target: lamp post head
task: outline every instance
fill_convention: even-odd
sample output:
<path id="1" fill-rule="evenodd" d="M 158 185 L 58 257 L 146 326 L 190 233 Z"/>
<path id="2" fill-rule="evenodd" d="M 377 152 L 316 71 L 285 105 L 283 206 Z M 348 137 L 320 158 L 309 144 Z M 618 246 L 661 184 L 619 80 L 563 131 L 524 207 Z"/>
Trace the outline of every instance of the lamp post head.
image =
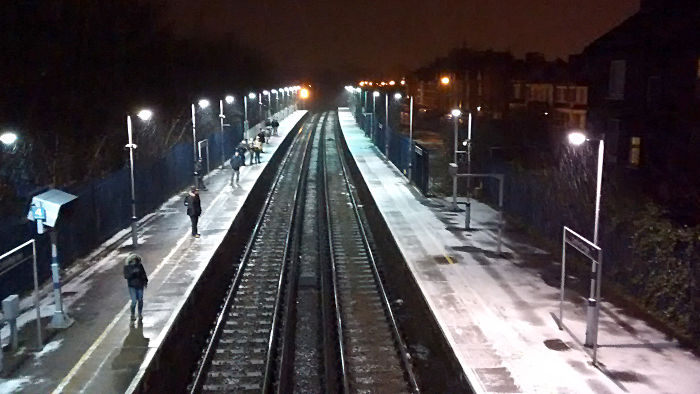
<path id="1" fill-rule="evenodd" d="M 381 94 L 377 91 L 374 91 L 373 93 L 373 97 L 379 97 L 380 95 Z"/>
<path id="2" fill-rule="evenodd" d="M 394 86 L 395 85 L 395 81 L 393 80 L 392 79 L 389 83 L 390 86 Z"/>
<path id="3" fill-rule="evenodd" d="M 300 97 L 303 99 L 305 99 L 309 97 L 310 93 L 308 89 L 304 88 L 302 88 L 300 92 Z"/>
<path id="4" fill-rule="evenodd" d="M 276 94 L 279 92 L 275 89 L 273 89 L 272 88 L 271 93 Z"/>
<path id="5" fill-rule="evenodd" d="M 396 100 L 400 100 L 402 97 L 401 93 L 396 93 L 395 92 L 394 97 Z"/>
<path id="6" fill-rule="evenodd" d="M 252 92 L 251 91 L 248 95 L 248 98 L 252 100 L 256 98 L 256 94 Z"/>
<path id="7" fill-rule="evenodd" d="M 460 116 L 461 116 L 462 113 L 460 109 L 454 109 L 451 111 L 451 115 L 456 118 Z"/>
<path id="8" fill-rule="evenodd" d="M 208 106 L 209 108 L 210 103 L 207 99 L 200 99 L 198 103 L 198 104 L 201 109 L 206 109 Z"/>
<path id="9" fill-rule="evenodd" d="M 142 121 L 148 121 L 152 118 L 153 114 L 153 113 L 151 110 L 147 109 L 143 109 L 139 111 L 137 115 Z"/>
<path id="10" fill-rule="evenodd" d="M 225 100 L 227 104 L 232 104 L 234 101 L 234 97 L 230 95 L 229 95 L 225 97 Z"/>
<path id="11" fill-rule="evenodd" d="M 267 90 L 263 90 L 263 95 L 267 95 L 266 96 L 270 94 L 271 93 Z"/>
<path id="12" fill-rule="evenodd" d="M 450 81 L 450 78 L 447 76 L 443 76 L 442 78 L 441 76 L 440 83 L 443 85 L 449 85 Z"/>
<path id="13" fill-rule="evenodd" d="M 586 135 L 583 132 L 579 131 L 574 131 L 568 134 L 568 139 L 569 143 L 573 145 L 578 146 L 584 143 L 587 139 Z"/>
<path id="14" fill-rule="evenodd" d="M 17 141 L 18 137 L 16 133 L 12 132 L 5 132 L 1 134 L 0 135 L 0 142 L 3 144 L 8 146 L 13 144 Z"/>

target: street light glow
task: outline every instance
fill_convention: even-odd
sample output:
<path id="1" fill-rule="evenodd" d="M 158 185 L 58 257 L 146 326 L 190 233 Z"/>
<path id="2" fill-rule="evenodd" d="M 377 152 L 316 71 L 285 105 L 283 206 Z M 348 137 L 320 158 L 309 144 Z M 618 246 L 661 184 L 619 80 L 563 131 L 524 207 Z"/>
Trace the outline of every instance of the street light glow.
<path id="1" fill-rule="evenodd" d="M 151 110 L 147 109 L 142 109 L 142 110 L 138 112 L 137 116 L 143 121 L 149 121 L 153 115 L 153 113 Z"/>
<path id="2" fill-rule="evenodd" d="M 16 133 L 12 132 L 6 132 L 0 135 L 0 142 L 1 142 L 5 145 L 11 145 L 15 143 L 17 141 L 18 137 Z"/>
<path id="3" fill-rule="evenodd" d="M 276 94 L 279 92 L 275 89 L 273 89 L 272 88 L 271 93 Z"/>
<path id="4" fill-rule="evenodd" d="M 201 109 L 206 109 L 208 106 L 209 108 L 210 102 L 206 99 L 202 99 L 200 100 L 199 100 L 198 104 Z"/>
<path id="5" fill-rule="evenodd" d="M 461 116 L 462 113 L 461 110 L 457 109 L 453 109 L 451 112 L 451 113 L 453 117 L 457 117 Z"/>
<path id="6" fill-rule="evenodd" d="M 256 94 L 252 92 L 248 94 L 248 98 L 252 100 L 256 98 Z"/>
<path id="7" fill-rule="evenodd" d="M 583 133 L 579 131 L 575 131 L 568 134 L 568 138 L 569 142 L 570 143 L 577 146 L 583 144 L 587 139 L 586 135 Z"/>
<path id="8" fill-rule="evenodd" d="M 300 92 L 300 98 L 305 99 L 307 99 L 309 96 L 309 90 L 305 88 L 302 88 Z"/>
<path id="9" fill-rule="evenodd" d="M 267 95 L 266 96 L 270 94 L 271 93 L 267 90 L 263 90 L 263 95 Z"/>
<path id="10" fill-rule="evenodd" d="M 234 101 L 234 97 L 230 95 L 229 95 L 225 97 L 225 100 L 227 104 L 232 104 Z"/>
<path id="11" fill-rule="evenodd" d="M 377 91 L 374 91 L 373 93 L 373 97 L 379 97 L 380 95 L 381 94 Z"/>
<path id="12" fill-rule="evenodd" d="M 389 83 L 389 85 L 394 86 L 395 85 L 395 81 L 393 80 L 392 79 Z"/>
<path id="13" fill-rule="evenodd" d="M 450 78 L 447 76 L 443 76 L 440 80 L 441 84 L 444 85 L 448 85 L 450 82 Z"/>
<path id="14" fill-rule="evenodd" d="M 406 83 L 406 81 L 405 80 L 401 80 L 400 84 L 403 85 L 407 84 Z"/>
<path id="15" fill-rule="evenodd" d="M 402 97 L 401 93 L 395 93 L 394 97 L 396 100 L 400 100 Z"/>

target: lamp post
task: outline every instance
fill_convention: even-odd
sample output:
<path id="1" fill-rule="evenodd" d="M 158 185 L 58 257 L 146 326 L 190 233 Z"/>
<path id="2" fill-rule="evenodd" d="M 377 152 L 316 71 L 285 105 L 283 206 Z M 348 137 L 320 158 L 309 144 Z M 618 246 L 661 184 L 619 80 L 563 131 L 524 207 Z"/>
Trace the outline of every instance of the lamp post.
<path id="1" fill-rule="evenodd" d="M 453 162 L 457 165 L 458 136 L 458 126 L 459 118 L 462 114 L 459 109 L 453 109 L 451 112 L 454 122 L 454 151 Z M 453 175 L 453 187 L 452 210 L 458 210 L 457 203 L 457 177 Z"/>
<path id="2" fill-rule="evenodd" d="M 224 132 L 224 121 L 225 117 L 223 100 L 220 99 L 220 112 L 219 116 L 220 120 L 221 144 L 221 157 L 222 155 L 221 169 L 225 168 L 224 167 L 225 161 L 225 155 Z M 225 97 L 226 103 L 230 105 L 234 103 L 234 97 L 230 95 Z"/>
<path id="3" fill-rule="evenodd" d="M 472 149 L 472 122 L 473 118 L 471 112 L 469 112 L 468 117 L 468 125 L 467 148 L 467 173 L 470 174 L 472 173 L 471 157 Z M 465 228 L 468 229 L 470 228 L 471 211 L 471 177 L 467 177 L 467 200 L 465 208 Z"/>
<path id="4" fill-rule="evenodd" d="M 193 145 L 193 161 L 196 167 L 198 157 L 197 150 L 196 123 L 196 112 L 195 105 L 193 104 L 191 105 L 192 121 Z M 210 104 L 209 100 L 203 99 L 198 100 L 198 106 L 202 109 L 206 109 Z M 197 185 L 197 174 L 193 170 L 194 182 L 195 188 Z"/>
<path id="5" fill-rule="evenodd" d="M 127 115 L 127 123 L 128 143 L 125 147 L 129 149 L 130 171 L 131 202 L 132 213 L 131 222 L 132 244 L 134 248 L 138 245 L 137 220 L 136 211 L 135 181 L 134 176 L 134 151 L 137 147 L 137 145 L 133 143 L 132 120 L 130 115 Z M 145 122 L 149 121 L 153 114 L 149 109 L 144 109 L 138 112 L 137 117 Z"/>
<path id="6" fill-rule="evenodd" d="M 373 98 L 373 107 L 371 123 L 371 136 L 372 140 L 374 140 L 375 130 L 376 108 L 376 98 L 381 94 L 377 91 L 374 91 L 372 96 Z"/>
<path id="7" fill-rule="evenodd" d="M 18 136 L 16 133 L 9 131 L 1 133 L 0 136 L 0 141 L 3 145 L 8 146 L 14 145 L 17 140 L 18 140 Z"/>
<path id="8" fill-rule="evenodd" d="M 277 114 L 275 113 L 279 112 L 279 94 L 277 89 L 273 89 L 272 88 L 271 93 L 275 95 L 275 105 L 273 109 L 273 114 Z"/>
<path id="9" fill-rule="evenodd" d="M 254 100 L 256 98 L 256 94 L 252 92 L 250 92 L 246 98 L 244 95 L 244 129 L 246 142 L 249 138 L 249 128 L 248 113 L 248 109 L 247 102 L 250 98 L 250 100 Z"/>
<path id="10" fill-rule="evenodd" d="M 267 96 L 268 104 L 267 106 L 268 108 L 265 114 L 265 119 L 269 118 L 270 115 L 269 114 L 271 106 L 271 96 L 270 91 L 266 90 L 263 90 L 263 96 Z M 261 101 L 261 107 L 262 105 L 262 99 Z"/>
<path id="11" fill-rule="evenodd" d="M 600 309 L 600 300 L 602 273 L 602 266 L 599 268 L 597 263 L 592 261 L 591 272 L 591 288 L 590 286 L 587 314 L 587 324 L 585 345 L 594 347 L 594 354 L 597 344 L 598 324 Z M 599 246 L 599 223 L 604 154 L 604 137 L 601 137 L 598 141 L 597 173 L 596 180 L 596 190 L 594 219 L 593 242 L 596 246 Z M 569 143 L 576 146 L 581 145 L 585 142 L 594 140 L 589 138 L 583 133 L 579 131 L 573 131 L 568 136 Z"/>
<path id="12" fill-rule="evenodd" d="M 258 117 L 257 121 L 259 122 L 262 121 L 263 116 L 262 115 L 262 98 L 263 94 L 262 93 L 258 93 L 258 105 L 259 103 L 258 110 Z"/>
<path id="13" fill-rule="evenodd" d="M 409 164 L 408 173 L 409 183 L 412 179 L 413 149 L 413 122 L 414 102 L 414 98 L 411 94 L 410 98 L 409 119 Z"/>
<path id="14" fill-rule="evenodd" d="M 385 141 L 385 156 L 389 161 L 389 149 L 390 143 L 389 124 L 388 120 L 389 116 L 389 110 L 388 112 L 389 106 L 389 96 L 388 92 L 385 92 L 385 123 L 384 127 Z"/>

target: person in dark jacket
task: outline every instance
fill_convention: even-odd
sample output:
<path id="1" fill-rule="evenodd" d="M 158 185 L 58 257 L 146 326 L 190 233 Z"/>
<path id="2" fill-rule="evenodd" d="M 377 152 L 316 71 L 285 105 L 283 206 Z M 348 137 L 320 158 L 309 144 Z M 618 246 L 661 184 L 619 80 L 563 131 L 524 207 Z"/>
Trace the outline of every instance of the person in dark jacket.
<path id="1" fill-rule="evenodd" d="M 245 154 L 247 150 L 247 142 L 248 141 L 244 140 L 238 145 L 237 150 L 238 151 L 243 163 L 242 165 L 245 166 Z"/>
<path id="2" fill-rule="evenodd" d="M 240 173 L 240 169 L 244 164 L 244 159 L 240 155 L 238 151 L 236 151 L 229 161 L 233 171 L 231 177 L 230 185 L 233 186 L 234 184 L 234 177 L 237 185 L 239 182 Z"/>
<path id="3" fill-rule="evenodd" d="M 273 135 L 277 136 L 278 135 L 278 131 L 279 123 L 276 119 L 273 119 L 272 121 Z"/>
<path id="4" fill-rule="evenodd" d="M 142 258 L 138 255 L 133 253 L 126 258 L 123 270 L 123 275 L 127 282 L 128 287 L 131 300 L 131 304 L 130 308 L 131 314 L 131 320 L 135 320 L 135 310 L 138 305 L 138 317 L 140 321 L 142 319 L 143 303 L 143 292 L 148 283 L 147 275 L 141 262 Z"/>
<path id="5" fill-rule="evenodd" d="M 197 188 L 192 188 L 184 200 L 184 204 L 187 208 L 187 215 L 191 218 L 192 232 L 192 236 L 196 238 L 200 237 L 197 228 L 198 219 L 202 212 L 201 208 L 201 204 Z"/>
<path id="6" fill-rule="evenodd" d="M 263 130 L 261 130 L 257 135 L 258 140 L 262 143 L 264 144 L 266 141 L 265 131 Z"/>
<path id="7" fill-rule="evenodd" d="M 194 170 L 197 182 L 196 188 L 203 190 L 207 190 L 206 185 L 205 185 L 203 180 L 204 174 L 204 170 L 202 158 L 199 158 L 195 163 L 195 165 Z"/>

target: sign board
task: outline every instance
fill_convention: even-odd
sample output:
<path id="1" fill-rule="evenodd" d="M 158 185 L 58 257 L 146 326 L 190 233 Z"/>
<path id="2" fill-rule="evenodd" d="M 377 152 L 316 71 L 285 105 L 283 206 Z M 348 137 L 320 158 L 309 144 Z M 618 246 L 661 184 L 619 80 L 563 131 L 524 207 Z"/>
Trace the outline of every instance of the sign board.
<path id="1" fill-rule="evenodd" d="M 55 227 L 57 221 L 59 216 L 59 212 L 62 206 L 78 198 L 76 196 L 57 189 L 52 189 L 43 193 L 33 197 L 31 205 L 32 207 L 28 213 L 27 218 L 32 221 L 40 220 L 44 221 L 44 224 L 50 227 Z M 44 219 L 37 218 L 35 215 L 35 207 L 40 207 L 44 210 L 39 212 L 44 214 Z"/>
<path id="2" fill-rule="evenodd" d="M 46 220 L 46 212 L 44 208 L 40 206 L 39 207 L 33 206 L 32 209 L 34 220 Z"/>
<path id="3" fill-rule="evenodd" d="M 570 245 L 587 257 L 591 260 L 596 262 L 600 261 L 601 255 L 601 249 L 596 245 L 577 233 L 565 226 L 564 229 L 564 242 Z"/>

